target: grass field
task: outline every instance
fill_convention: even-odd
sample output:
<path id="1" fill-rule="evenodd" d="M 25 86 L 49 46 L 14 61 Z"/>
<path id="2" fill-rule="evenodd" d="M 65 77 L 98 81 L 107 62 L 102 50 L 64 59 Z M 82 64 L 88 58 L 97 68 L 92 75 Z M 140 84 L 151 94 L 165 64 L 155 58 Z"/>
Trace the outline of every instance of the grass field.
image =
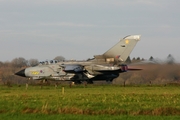
<path id="1" fill-rule="evenodd" d="M 0 86 L 0 119 L 12 119 L 16 120 L 27 119 L 25 120 L 34 119 L 41 119 L 45 120 L 50 119 L 98 119 L 144 119 L 156 119 L 161 120 L 168 119 L 180 119 L 180 86 L 130 86 L 124 87 L 116 85 L 89 85 L 85 87 L 82 85 L 76 85 L 71 88 L 65 85 L 66 86 L 58 86 L 56 89 L 54 86 L 43 86 L 42 88 L 39 86 L 29 86 L 27 90 L 26 90 L 25 86 L 18 87 L 18 86 L 9 87 L 5 86 Z M 64 94 L 62 91 L 62 87 L 64 87 Z"/>

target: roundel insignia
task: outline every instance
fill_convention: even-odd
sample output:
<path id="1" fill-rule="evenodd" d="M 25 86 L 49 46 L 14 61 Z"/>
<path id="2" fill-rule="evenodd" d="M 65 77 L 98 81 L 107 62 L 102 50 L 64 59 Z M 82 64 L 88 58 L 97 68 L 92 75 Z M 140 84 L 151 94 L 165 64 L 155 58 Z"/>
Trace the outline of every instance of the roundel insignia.
<path id="1" fill-rule="evenodd" d="M 129 40 L 126 40 L 125 43 L 128 44 L 129 44 Z"/>

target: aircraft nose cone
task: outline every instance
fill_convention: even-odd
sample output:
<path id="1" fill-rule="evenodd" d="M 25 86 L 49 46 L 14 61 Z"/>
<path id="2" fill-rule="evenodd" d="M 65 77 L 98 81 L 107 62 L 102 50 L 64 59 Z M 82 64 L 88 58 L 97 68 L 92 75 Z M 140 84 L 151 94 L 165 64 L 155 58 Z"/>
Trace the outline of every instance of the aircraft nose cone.
<path id="1" fill-rule="evenodd" d="M 22 76 L 22 77 L 26 77 L 25 74 L 25 69 L 21 70 L 19 72 L 15 73 L 15 75 Z"/>

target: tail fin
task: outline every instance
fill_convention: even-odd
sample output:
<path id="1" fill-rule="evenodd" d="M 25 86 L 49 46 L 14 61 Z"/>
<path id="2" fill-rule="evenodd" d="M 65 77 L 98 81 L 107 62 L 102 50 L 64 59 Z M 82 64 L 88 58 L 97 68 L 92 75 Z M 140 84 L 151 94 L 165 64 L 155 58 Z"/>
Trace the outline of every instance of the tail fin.
<path id="1" fill-rule="evenodd" d="M 128 57 L 134 48 L 136 44 L 140 39 L 140 35 L 130 35 L 125 37 L 121 40 L 115 45 L 102 55 L 106 60 L 107 62 L 109 58 L 110 62 L 113 58 L 116 61 L 125 62 Z"/>

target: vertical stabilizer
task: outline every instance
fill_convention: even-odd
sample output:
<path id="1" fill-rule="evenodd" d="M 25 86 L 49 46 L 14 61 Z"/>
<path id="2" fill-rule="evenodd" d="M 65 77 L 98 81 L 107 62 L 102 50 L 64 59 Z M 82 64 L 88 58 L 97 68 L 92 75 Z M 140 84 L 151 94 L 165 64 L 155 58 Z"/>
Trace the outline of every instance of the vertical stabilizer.
<path id="1" fill-rule="evenodd" d="M 112 57 L 115 61 L 120 62 L 125 62 L 128 57 L 134 48 L 136 44 L 140 39 L 140 35 L 130 35 L 125 37 L 121 40 L 115 45 L 102 55 L 105 59 L 112 59 Z"/>

